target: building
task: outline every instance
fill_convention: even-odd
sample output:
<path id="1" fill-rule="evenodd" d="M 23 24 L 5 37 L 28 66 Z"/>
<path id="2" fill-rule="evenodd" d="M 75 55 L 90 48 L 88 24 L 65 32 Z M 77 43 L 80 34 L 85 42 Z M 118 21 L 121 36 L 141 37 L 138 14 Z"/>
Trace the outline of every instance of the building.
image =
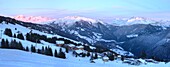
<path id="1" fill-rule="evenodd" d="M 108 62 L 109 60 L 110 59 L 106 56 L 104 56 L 102 60 L 105 62 Z"/>
<path id="2" fill-rule="evenodd" d="M 56 41 L 56 46 L 60 46 L 60 47 L 64 46 L 64 41 Z"/>
<path id="3" fill-rule="evenodd" d="M 75 50 L 73 49 L 77 47 L 73 44 L 65 44 L 65 47 L 69 49 L 70 50 Z"/>
<path id="4" fill-rule="evenodd" d="M 76 50 L 84 50 L 84 46 L 76 46 Z"/>

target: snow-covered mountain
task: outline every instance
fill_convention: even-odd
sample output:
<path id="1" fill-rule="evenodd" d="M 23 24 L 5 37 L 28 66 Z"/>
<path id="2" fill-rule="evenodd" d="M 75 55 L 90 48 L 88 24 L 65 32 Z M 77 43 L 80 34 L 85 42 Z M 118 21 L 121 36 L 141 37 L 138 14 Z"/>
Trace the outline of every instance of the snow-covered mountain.
<path id="1" fill-rule="evenodd" d="M 51 18 L 39 16 L 26 16 L 22 15 L 18 15 L 14 17 L 15 19 L 26 22 L 30 22 L 42 24 L 56 20 Z"/>
<path id="2" fill-rule="evenodd" d="M 107 23 L 114 25 L 121 26 L 128 25 L 141 24 L 151 24 L 157 26 L 161 26 L 166 27 L 170 26 L 170 21 L 162 20 L 155 20 L 150 18 L 140 17 L 133 17 L 129 18 L 116 18 L 109 22 Z"/>
<path id="3" fill-rule="evenodd" d="M 2 41 L 2 39 L 8 40 L 9 42 L 15 39 L 17 42 L 21 42 L 22 43 L 24 48 L 29 47 L 30 49 L 31 45 L 36 46 L 36 49 L 42 49 L 42 47 L 51 47 L 53 52 L 54 52 L 56 48 L 58 52 L 60 47 L 61 49 L 61 47 L 56 46 L 56 43 L 50 42 L 54 40 L 59 41 L 57 40 L 61 41 L 64 41 L 64 44 L 71 44 L 75 46 L 75 45 L 78 46 L 86 46 L 86 49 L 82 52 L 87 52 L 87 50 L 91 51 L 93 50 L 89 47 L 93 47 L 87 44 L 86 43 L 86 42 L 77 41 L 67 37 L 60 35 L 61 34 L 69 36 L 69 33 L 68 35 L 62 31 L 58 31 L 58 30 L 52 27 L 45 25 L 29 23 L 20 21 L 7 17 L 0 16 L 0 25 L 1 29 L 0 27 L 1 33 L 1 39 L 0 41 Z M 120 54 L 122 55 L 127 56 L 132 56 L 134 55 L 129 52 L 122 50 L 124 49 L 120 49 L 118 50 L 125 52 Z M 2 33 L 5 32 L 6 29 L 11 29 L 11 37 L 5 34 Z M 30 34 L 34 34 L 35 32 L 35 36 L 31 35 L 31 38 L 35 40 L 36 38 L 36 42 L 33 41 L 28 39 L 29 37 L 26 35 Z M 21 32 L 24 36 L 23 35 L 23 39 L 18 39 L 18 34 L 20 34 Z M 106 49 L 101 48 L 102 52 L 106 50 Z M 120 48 L 117 44 L 117 48 L 114 49 Z M 41 42 L 37 43 L 37 41 L 38 40 Z M 100 52 L 100 48 L 96 48 L 99 49 Z M 129 54 L 129 55 L 127 54 L 128 52 Z M 56 32 L 57 31 L 59 32 Z M 55 37 L 57 38 L 54 38 Z M 94 50 L 94 47 L 93 48 Z"/>
<path id="4" fill-rule="evenodd" d="M 56 19 L 54 23 L 57 24 L 70 26 L 74 24 L 75 22 L 84 21 L 87 23 L 91 24 L 100 23 L 98 22 L 103 23 L 102 21 L 89 18 L 77 16 L 67 16 L 63 18 L 60 18 Z"/>
<path id="5" fill-rule="evenodd" d="M 158 22 L 146 18 L 136 17 L 124 19 L 120 19 L 114 20 L 118 23 L 120 20 L 122 24 L 124 23 L 127 25 L 122 25 L 118 26 L 106 23 L 98 22 L 97 23 L 93 20 L 81 19 L 81 20 L 76 17 L 71 18 L 71 21 L 69 20 L 68 19 L 70 19 L 68 16 L 66 21 L 66 19 L 62 19 L 65 21 L 59 21 L 61 22 L 56 21 L 46 25 L 49 25 L 55 28 L 62 30 L 62 31 L 71 35 L 73 36 L 68 36 L 76 39 L 82 42 L 88 43 L 95 46 L 99 47 L 108 48 L 106 49 L 119 48 L 115 46 L 117 45 L 122 46 L 126 50 L 131 51 L 139 57 L 140 56 L 142 51 L 145 50 L 150 51 L 147 49 L 154 51 L 155 49 L 153 49 L 154 47 L 159 45 L 163 45 L 164 41 L 163 43 L 160 43 L 154 46 L 150 46 L 153 45 L 154 45 L 155 41 L 151 41 L 148 43 L 152 44 L 147 48 L 145 48 L 146 44 L 148 44 L 147 40 L 145 44 L 143 41 L 144 39 L 140 37 L 150 36 L 155 36 L 155 34 L 161 33 L 161 32 L 166 31 L 168 32 L 168 28 L 158 25 L 162 22 Z M 163 54 L 155 55 L 160 58 L 160 59 L 165 58 L 167 59 L 169 54 L 168 52 L 166 48 L 159 48 L 159 51 L 160 50 L 165 49 L 166 49 L 166 50 L 163 51 L 167 53 L 164 53 L 164 57 L 159 57 Z M 149 55 L 147 56 L 154 54 L 156 52 L 150 53 L 152 52 L 148 52 Z M 139 46 L 137 46 L 138 43 L 140 43 L 141 40 L 143 44 L 142 44 Z M 132 46 L 135 44 L 133 43 L 136 43 L 136 46 Z M 167 35 L 164 33 L 161 34 L 163 35 Z M 136 42 L 136 40 L 139 41 L 139 42 Z M 155 40 L 153 39 L 149 38 L 152 40 Z M 160 39 L 158 38 L 158 40 L 162 40 Z M 135 48 L 138 47 L 138 49 Z M 158 48 L 157 48 L 156 50 L 158 50 Z M 151 37 L 153 38 L 155 37 Z M 163 53 L 162 51 L 161 53 Z M 70 23 L 72 24 L 69 24 Z M 62 24 L 64 25 L 61 25 Z M 166 37 L 165 38 L 166 40 Z M 138 50 L 139 49 L 141 50 Z"/>
<path id="6" fill-rule="evenodd" d="M 115 36 L 112 36 L 109 37 L 107 36 L 113 34 L 108 32 L 112 30 L 111 29 L 109 30 L 108 24 L 103 22 L 99 20 L 96 20 L 88 18 L 75 16 L 73 16 L 69 17 L 71 16 L 67 17 L 61 18 L 57 20 L 56 21 L 46 25 L 49 25 L 55 28 L 59 28 L 63 31 L 70 34 L 77 36 L 76 38 L 76 40 L 78 36 L 79 40 L 86 42 L 87 42 L 93 45 L 94 44 L 98 42 L 98 41 L 109 42 L 113 42 L 118 43 L 113 39 L 115 38 L 110 38 Z"/>
<path id="7" fill-rule="evenodd" d="M 102 48 L 114 51 L 118 53 L 121 53 L 118 49 L 122 50 L 122 48 L 128 51 L 132 51 L 135 55 L 135 56 L 140 57 L 141 54 L 140 53 L 146 50 L 148 55 L 153 55 L 160 59 L 165 59 L 169 60 L 170 59 L 168 55 L 169 55 L 169 48 L 160 46 L 160 45 L 167 46 L 166 40 L 167 40 L 169 35 L 167 34 L 169 31 L 169 29 L 170 28 L 157 25 L 150 24 L 150 20 L 146 20 L 146 18 L 135 17 L 130 19 L 122 19 L 123 20 L 122 23 L 128 23 L 135 23 L 133 24 L 117 26 L 110 24 L 106 23 L 96 20 L 83 17 L 64 17 L 66 18 L 61 18 L 52 22 L 46 24 L 42 24 L 24 23 L 19 23 L 19 21 L 15 21 L 14 19 L 10 20 L 5 20 L 12 23 L 16 23 L 25 27 L 29 27 L 36 30 L 50 34 L 54 35 L 59 35 L 68 39 L 70 39 L 82 43 L 95 46 L 95 47 Z M 160 53 L 162 54 L 157 54 L 154 50 L 162 52 Z M 121 19 L 118 19 L 114 21 L 116 21 Z M 144 21 L 147 21 L 145 24 Z M 127 53 L 129 52 L 124 51 Z M 140 45 L 140 46 L 138 45 L 139 43 Z M 163 50 L 163 52 L 160 51 Z M 5 18 L 8 19 L 10 18 Z M 156 39 L 158 40 L 153 40 Z M 147 49 L 146 47 L 147 45 Z"/>

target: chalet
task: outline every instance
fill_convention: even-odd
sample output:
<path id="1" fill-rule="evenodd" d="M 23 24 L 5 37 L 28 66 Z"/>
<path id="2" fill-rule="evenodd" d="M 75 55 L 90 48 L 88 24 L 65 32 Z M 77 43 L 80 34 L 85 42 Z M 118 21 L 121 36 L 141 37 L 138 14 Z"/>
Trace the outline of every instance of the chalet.
<path id="1" fill-rule="evenodd" d="M 91 50 L 92 49 L 96 49 L 96 47 L 89 46 Z"/>
<path id="2" fill-rule="evenodd" d="M 83 50 L 75 50 L 75 51 L 78 55 L 84 52 Z"/>
<path id="3" fill-rule="evenodd" d="M 76 46 L 76 51 L 77 49 L 80 50 L 84 50 L 84 46 Z"/>
<path id="4" fill-rule="evenodd" d="M 56 41 L 56 46 L 60 46 L 60 47 L 64 46 L 64 41 Z"/>
<path id="5" fill-rule="evenodd" d="M 105 62 L 108 62 L 109 60 L 110 59 L 106 56 L 105 56 L 101 59 Z"/>
<path id="6" fill-rule="evenodd" d="M 120 60 L 121 60 L 122 55 L 121 57 L 121 55 L 117 55 L 117 59 Z"/>
<path id="7" fill-rule="evenodd" d="M 76 46 L 72 44 L 65 44 L 65 47 L 69 49 L 70 50 L 74 50 L 75 47 L 76 49 Z"/>

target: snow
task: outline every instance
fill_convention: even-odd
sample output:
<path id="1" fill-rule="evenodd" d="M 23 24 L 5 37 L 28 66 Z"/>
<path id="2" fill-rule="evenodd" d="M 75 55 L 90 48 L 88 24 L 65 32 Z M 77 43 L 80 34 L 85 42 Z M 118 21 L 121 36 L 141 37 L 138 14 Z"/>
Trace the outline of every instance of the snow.
<path id="1" fill-rule="evenodd" d="M 0 66 L 3 67 L 39 67 L 37 66 L 44 67 L 53 67 L 57 66 L 62 67 L 88 67 L 86 66 L 93 67 L 110 67 L 114 66 L 119 67 L 161 67 L 159 66 L 165 67 L 169 67 L 170 65 L 170 63 L 164 64 L 166 63 L 161 62 L 156 64 L 152 63 L 143 64 L 138 66 L 126 64 L 121 62 L 120 60 L 111 61 L 103 63 L 102 59 L 98 59 L 94 60 L 96 62 L 94 63 L 90 63 L 89 59 L 91 59 L 87 57 L 83 58 L 79 57 L 74 57 L 70 54 L 72 53 L 65 54 L 67 55 L 67 58 L 66 59 L 62 59 L 49 56 L 47 56 L 39 54 L 38 54 L 24 51 L 12 49 L 1 49 L 0 47 Z M 83 52 L 82 50 L 78 50 L 77 52 Z M 106 59 L 108 59 L 108 57 L 103 57 Z M 143 61 L 142 59 L 139 61 Z"/>
<path id="2" fill-rule="evenodd" d="M 82 50 L 76 50 L 74 51 L 78 54 L 85 52 Z"/>
<path id="3" fill-rule="evenodd" d="M 89 46 L 91 50 L 92 49 L 96 49 L 96 47 Z"/>
<path id="4" fill-rule="evenodd" d="M 108 60 L 110 59 L 106 56 L 105 56 L 102 58 Z"/>
<path id="5" fill-rule="evenodd" d="M 14 17 L 15 19 L 26 22 L 29 22 L 41 24 L 48 23 L 53 21 L 56 20 L 51 18 L 39 16 L 26 16 L 22 15 L 18 15 Z"/>
<path id="6" fill-rule="evenodd" d="M 70 47 L 75 47 L 75 45 L 71 44 L 66 44 Z"/>
<path id="7" fill-rule="evenodd" d="M 10 24 L 5 24 L 4 20 L 1 25 L 0 23 L 0 31 L 1 29 L 4 33 L 5 28 L 10 28 L 11 29 L 13 34 L 16 33 L 16 35 L 18 31 L 21 32 L 22 30 L 22 34 L 25 35 L 27 34 L 25 33 L 30 33 L 28 32 L 32 31 L 32 33 L 37 33 L 41 35 L 46 35 L 48 37 L 54 37 L 67 39 L 78 44 L 78 43 L 82 43 L 83 42 L 79 42 L 68 38 L 55 34 L 57 35 L 54 35 L 46 33 L 36 30 L 25 27 L 22 26 L 17 24 L 14 25 L 9 23 Z M 17 28 L 17 30 L 14 29 Z"/>
<path id="8" fill-rule="evenodd" d="M 75 46 L 78 48 L 84 48 L 84 46 Z"/>
<path id="9" fill-rule="evenodd" d="M 93 32 L 94 35 L 96 35 L 92 37 L 94 38 L 90 38 L 85 36 L 80 35 L 77 31 L 71 30 L 70 33 L 73 34 L 74 34 L 81 38 L 87 40 L 90 44 L 91 42 L 93 46 L 93 42 L 94 43 L 97 41 L 112 42 L 119 43 L 114 40 L 110 40 L 102 39 L 102 35 L 101 37 L 102 34 L 97 33 Z"/>
<path id="10" fill-rule="evenodd" d="M 3 33 L 5 29 L 6 28 L 10 28 L 11 29 L 13 34 L 16 33 L 16 35 L 18 31 L 22 31 L 23 35 L 27 35 L 25 34 L 31 31 L 31 30 L 27 28 L 20 25 L 16 25 L 18 24 L 14 25 L 9 23 L 10 24 L 4 24 L 4 21 L 3 24 L 0 24 L 0 28 L 1 26 L 0 30 L 2 30 L 2 38 L 6 39 L 4 40 L 8 39 L 9 43 L 10 41 L 15 39 L 17 42 L 20 41 L 22 43 L 23 47 L 27 47 L 27 45 L 30 49 L 31 45 L 32 45 L 36 47 L 36 49 L 42 49 L 42 47 L 48 47 L 48 46 L 52 48 L 53 52 L 55 49 L 59 51 L 60 47 L 58 47 L 54 44 L 46 42 L 42 40 L 41 41 L 40 39 L 41 43 L 36 43 L 29 41 L 26 40 L 26 36 L 24 36 L 25 40 L 23 40 L 16 38 L 10 37 L 4 34 Z M 54 36 L 46 33 L 44 33 L 36 30 L 32 30 L 33 33 L 37 33 L 41 35 L 47 35 L 45 36 L 50 37 Z M 64 50 L 66 49 L 61 48 Z M 17 28 L 17 30 L 14 29 Z"/>
<path id="11" fill-rule="evenodd" d="M 81 20 L 90 22 L 95 23 L 96 21 L 96 20 L 89 18 L 77 16 L 65 16 L 67 17 L 56 19 L 61 22 L 73 23 L 77 21 L 81 21 Z"/>
<path id="12" fill-rule="evenodd" d="M 131 52 L 123 51 L 125 50 L 115 49 L 109 49 L 112 51 L 116 52 L 118 54 L 125 56 L 134 56 Z"/>
<path id="13" fill-rule="evenodd" d="M 146 63 L 146 61 L 142 59 L 138 59 L 140 62 L 145 63 Z"/>
<path id="14" fill-rule="evenodd" d="M 91 38 L 84 36 L 80 35 L 77 31 L 74 31 L 72 29 L 72 34 L 74 32 L 74 34 L 75 34 L 81 38 L 86 40 L 90 43 L 93 43 L 93 40 Z"/>
<path id="15" fill-rule="evenodd" d="M 107 23 L 110 24 L 120 26 L 128 25 L 141 24 L 150 24 L 156 26 L 161 26 L 165 28 L 165 27 L 169 27 L 170 25 L 169 21 L 170 23 L 170 21 L 166 20 L 157 20 L 152 18 L 138 17 L 132 17 L 130 18 L 117 18 L 113 19 L 112 23 Z"/>
<path id="16" fill-rule="evenodd" d="M 114 66 L 119 67 L 135 67 L 137 66 L 125 64 L 120 61 L 114 60 L 116 61 L 110 61 L 106 63 L 102 63 L 104 62 L 100 59 L 93 60 L 96 62 L 92 64 L 89 60 L 91 58 L 87 57 L 83 58 L 79 57 L 74 57 L 73 58 L 72 53 L 66 53 L 66 59 L 63 59 L 52 57 L 39 54 L 28 52 L 12 49 L 1 49 L 0 47 L 0 66 L 3 67 L 38 67 L 36 66 L 45 67 L 53 67 L 57 66 L 62 67 L 88 67 L 86 66 L 93 67 L 110 67 Z M 44 47 L 47 46 L 51 47 L 53 52 L 57 49 L 58 52 L 61 47 L 58 47 L 54 45 L 56 44 L 49 43 L 42 40 L 41 39 L 41 43 L 34 43 L 26 40 L 22 40 L 15 38 L 10 37 L 3 34 L 2 37 L 2 38 L 10 40 L 16 39 L 16 41 L 20 41 L 23 45 L 24 47 L 29 46 L 27 47 L 31 47 L 31 45 L 36 46 L 36 49 L 41 49 L 43 45 Z M 24 35 L 29 32 L 31 31 L 31 29 L 24 27 L 20 25 L 6 24 L 4 24 L 4 21 L 1 25 L 0 23 L 0 31 L 1 29 L 3 33 L 6 27 L 11 29 L 13 33 L 18 33 L 16 32 L 21 31 Z M 162 66 L 165 67 L 169 67 L 170 65 L 170 63 L 164 64 L 166 63 L 161 62 L 157 64 L 151 63 L 146 64 L 148 65 L 140 65 L 140 67 L 158 67 Z M 57 36 L 61 37 L 58 35 L 53 35 L 41 32 L 36 30 L 32 30 L 33 33 L 37 33 L 43 35 L 47 35 L 49 37 Z M 118 50 L 114 50 L 123 54 L 127 53 L 119 50 Z M 86 51 L 80 50 L 76 50 L 76 52 L 81 53 Z M 143 62 L 143 60 L 141 59 L 139 60 Z M 64 50 L 66 49 L 61 48 Z M 14 29 L 17 28 L 17 30 Z M 105 58 L 108 59 L 108 58 L 109 57 Z M 83 46 L 78 46 L 81 47 Z"/>
<path id="17" fill-rule="evenodd" d="M 138 34 L 132 34 L 130 35 L 126 35 L 127 38 L 138 37 Z"/>
<path id="18" fill-rule="evenodd" d="M 57 44 L 64 44 L 64 41 L 56 41 Z"/>
<path id="19" fill-rule="evenodd" d="M 85 30 L 81 28 L 81 31 L 85 31 Z"/>

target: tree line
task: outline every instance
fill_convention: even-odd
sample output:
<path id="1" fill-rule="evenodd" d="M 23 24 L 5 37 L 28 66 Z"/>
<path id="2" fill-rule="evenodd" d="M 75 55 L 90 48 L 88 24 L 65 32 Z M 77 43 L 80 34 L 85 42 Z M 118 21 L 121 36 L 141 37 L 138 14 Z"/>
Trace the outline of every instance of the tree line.
<path id="1" fill-rule="evenodd" d="M 1 43 L 1 47 L 0 48 L 12 49 L 16 49 L 25 51 L 29 51 L 35 53 L 37 53 L 49 56 L 54 56 L 54 57 L 66 59 L 65 51 L 64 53 L 63 51 L 60 47 L 60 49 L 58 53 L 56 49 L 53 55 L 53 52 L 52 50 L 51 47 L 47 46 L 49 47 L 46 47 L 42 46 L 42 49 L 36 49 L 36 47 L 32 45 L 31 46 L 29 49 L 28 45 L 25 49 L 23 46 L 21 42 L 20 41 L 18 42 L 14 39 L 13 41 L 12 39 L 10 43 L 7 39 L 5 40 L 6 39 L 2 39 Z"/>

